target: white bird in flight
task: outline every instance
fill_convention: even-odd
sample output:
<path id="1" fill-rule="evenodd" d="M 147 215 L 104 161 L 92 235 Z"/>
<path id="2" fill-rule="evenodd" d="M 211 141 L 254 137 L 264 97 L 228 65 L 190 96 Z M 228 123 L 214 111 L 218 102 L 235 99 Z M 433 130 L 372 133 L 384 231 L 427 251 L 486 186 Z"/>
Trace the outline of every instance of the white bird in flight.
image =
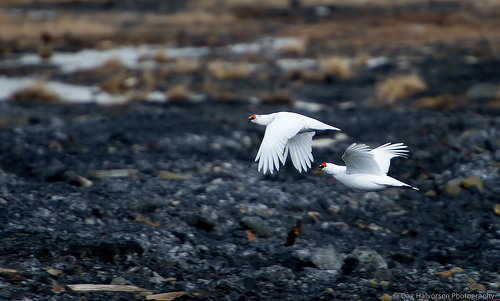
<path id="1" fill-rule="evenodd" d="M 312 118 L 295 113 L 289 112 L 279 112 L 266 115 L 253 115 L 249 117 L 249 121 L 266 126 L 265 134 L 258 152 L 254 161 L 259 161 L 258 170 L 263 172 L 264 174 L 268 172 L 273 173 L 274 169 L 279 170 L 280 166 L 280 162 L 284 165 L 289 152 L 294 167 L 300 172 L 305 171 L 310 167 L 313 160 L 312 149 L 312 139 L 316 130 L 328 130 L 341 131 L 337 128 L 326 124 Z"/>
<path id="2" fill-rule="evenodd" d="M 390 165 L 391 159 L 395 157 L 407 157 L 408 153 L 407 146 L 402 143 L 391 144 L 387 143 L 371 150 L 367 145 L 353 143 L 347 148 L 342 157 L 347 166 L 341 166 L 330 163 L 322 163 L 319 168 L 332 176 L 346 186 L 358 191 L 363 191 L 365 192 L 382 190 L 391 187 L 406 187 L 418 190 L 417 188 L 402 182 L 387 175 Z"/>

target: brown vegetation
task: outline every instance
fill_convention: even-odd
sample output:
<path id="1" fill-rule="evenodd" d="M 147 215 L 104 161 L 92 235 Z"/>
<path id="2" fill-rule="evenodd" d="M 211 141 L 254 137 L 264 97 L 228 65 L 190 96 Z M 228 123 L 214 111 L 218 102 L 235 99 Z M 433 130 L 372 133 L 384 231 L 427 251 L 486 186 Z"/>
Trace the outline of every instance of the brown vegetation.
<path id="1" fill-rule="evenodd" d="M 225 62 L 218 60 L 208 63 L 208 71 L 210 75 L 220 80 L 227 80 L 247 78 L 253 72 L 254 66 L 243 62 L 237 63 Z"/>
<path id="2" fill-rule="evenodd" d="M 277 50 L 278 52 L 286 55 L 290 55 L 299 56 L 304 55 L 307 49 L 308 42 L 307 38 L 302 37 L 302 38 L 297 39 L 279 47 Z"/>
<path id="3" fill-rule="evenodd" d="M 387 78 L 377 83 L 376 88 L 376 96 L 377 104 L 382 105 L 392 105 L 396 100 L 400 99 L 404 99 L 410 97 L 418 92 L 424 91 L 428 88 L 426 84 L 417 74 L 413 73 L 411 74 L 403 75 L 399 75 Z"/>
<path id="4" fill-rule="evenodd" d="M 190 99 L 192 97 L 192 93 L 188 89 L 187 85 L 183 84 L 180 84 L 173 86 L 166 92 L 168 102 L 172 102 L 185 101 Z"/>
<path id="5" fill-rule="evenodd" d="M 447 94 L 437 96 L 433 97 L 424 97 L 417 100 L 415 104 L 417 108 L 428 109 L 441 109 L 450 110 L 454 108 L 455 107 L 455 103 L 453 102 L 453 98 L 451 95 Z"/>
<path id="6" fill-rule="evenodd" d="M 239 98 L 238 93 L 235 92 L 227 88 L 220 83 L 215 83 L 210 79 L 206 79 L 203 83 L 201 88 L 202 92 L 210 96 L 214 100 L 220 102 L 231 102 Z"/>
<path id="7" fill-rule="evenodd" d="M 44 82 L 41 81 L 33 85 L 19 90 L 13 93 L 12 98 L 16 101 L 22 103 L 40 102 L 49 103 L 53 103 L 60 102 L 60 97 L 51 91 L 46 87 Z"/>
<path id="8" fill-rule="evenodd" d="M 102 81 L 99 85 L 100 88 L 110 94 L 120 94 L 124 93 L 128 91 L 136 85 L 138 81 L 137 78 L 130 76 L 125 72 L 120 72 L 120 73 L 113 75 L 106 79 Z"/>
<path id="9" fill-rule="evenodd" d="M 165 64 L 161 68 L 161 75 L 164 76 L 180 75 L 191 74 L 197 72 L 201 69 L 201 64 L 198 59 L 194 59 L 178 58 L 179 59 L 171 60 Z"/>
<path id="10" fill-rule="evenodd" d="M 499 48 L 495 42 L 500 40 L 499 2 L 492 0 L 462 2 L 454 9 L 447 8 L 438 13 L 425 8 L 425 3 L 457 3 L 452 0 L 376 0 L 362 3 L 357 1 L 343 0 L 321 0 L 301 1 L 301 6 L 320 6 L 353 7 L 358 12 L 354 15 L 332 10 L 319 22 L 304 22 L 300 19 L 272 18 L 265 15 L 248 13 L 248 17 L 242 16 L 235 11 L 242 8 L 254 11 L 262 11 L 276 9 L 290 10 L 290 0 L 265 1 L 261 0 L 192 0 L 187 3 L 185 10 L 170 14 L 139 13 L 131 14 L 113 13 L 80 13 L 76 14 L 60 12 L 56 14 L 41 17 L 35 14 L 16 14 L 5 10 L 0 12 L 0 39 L 3 43 L 0 51 L 7 52 L 36 47 L 41 33 L 47 33 L 53 37 L 55 45 L 88 46 L 150 43 L 176 43 L 182 45 L 224 45 L 228 40 L 222 37 L 230 36 L 231 40 L 242 41 L 252 40 L 263 34 L 278 36 L 291 36 L 302 39 L 294 45 L 286 46 L 280 51 L 289 54 L 302 56 L 311 45 L 320 46 L 330 52 L 349 49 L 369 53 L 382 50 L 387 51 L 404 47 L 419 47 L 437 42 L 458 43 L 472 45 L 487 37 L 493 47 Z M 29 7 L 35 0 L 6 0 L 0 2 L 0 7 Z M 399 9 L 396 13 L 382 14 L 373 7 L 389 9 Z M 71 2 L 73 0 L 36 0 L 38 4 L 43 3 Z M 421 3 L 424 9 L 414 10 L 407 7 L 415 3 Z M 90 0 L 98 2 L 103 0 Z"/>
<path id="11" fill-rule="evenodd" d="M 115 59 L 110 59 L 101 64 L 102 65 L 93 70 L 89 70 L 89 72 L 94 72 L 97 74 L 106 75 L 110 75 L 118 73 L 121 73 L 126 71 L 126 67 L 123 62 L 119 59 L 113 58 Z"/>
<path id="12" fill-rule="evenodd" d="M 348 58 L 336 56 L 332 56 L 330 57 L 325 57 L 318 60 L 319 64 L 321 73 L 328 75 L 333 75 L 340 79 L 345 80 L 351 78 L 353 74 L 351 64 L 351 60 Z"/>

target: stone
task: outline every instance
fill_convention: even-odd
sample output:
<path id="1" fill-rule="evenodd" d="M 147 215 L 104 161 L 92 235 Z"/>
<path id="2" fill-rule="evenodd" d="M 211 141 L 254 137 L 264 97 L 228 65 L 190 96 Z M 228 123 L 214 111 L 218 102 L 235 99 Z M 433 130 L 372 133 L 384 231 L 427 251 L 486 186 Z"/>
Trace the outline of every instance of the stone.
<path id="1" fill-rule="evenodd" d="M 388 265 L 381 255 L 376 251 L 368 247 L 362 246 L 357 246 L 353 251 L 351 255 L 358 260 L 361 268 L 366 270 L 370 270 L 387 269 Z"/>
<path id="2" fill-rule="evenodd" d="M 268 223 L 259 217 L 255 216 L 246 216 L 248 217 L 243 217 L 241 220 L 241 224 L 245 227 L 249 229 L 254 231 L 258 236 L 266 238 L 276 235 L 276 233 L 275 229 L 274 229 L 268 225 Z"/>
<path id="3" fill-rule="evenodd" d="M 337 271 L 341 269 L 343 264 L 343 258 L 332 246 L 327 248 L 320 248 L 314 251 L 311 256 L 311 260 L 318 269 L 325 270 L 332 270 Z"/>
<path id="4" fill-rule="evenodd" d="M 264 280 L 271 281 L 271 282 L 283 280 L 290 280 L 295 279 L 295 276 L 292 270 L 279 265 L 275 265 L 267 267 L 261 268 L 258 272 Z"/>
<path id="5" fill-rule="evenodd" d="M 386 301 L 394 299 L 388 294 L 386 293 L 384 294 L 380 297 L 378 298 L 382 301 Z"/>
<path id="6" fill-rule="evenodd" d="M 160 171 L 157 177 L 159 178 L 171 180 L 187 180 L 187 177 L 183 175 L 181 175 L 167 171 Z"/>
<path id="7" fill-rule="evenodd" d="M 464 179 L 460 182 L 460 186 L 467 189 L 473 187 L 471 186 L 476 186 L 480 191 L 483 190 L 483 184 L 479 177 L 475 175 L 473 175 Z"/>
<path id="8" fill-rule="evenodd" d="M 447 182 L 445 188 L 447 193 L 452 194 L 458 194 L 462 190 L 461 185 L 461 183 L 463 179 L 459 178 L 455 178 Z"/>
<path id="9" fill-rule="evenodd" d="M 494 98 L 498 90 L 498 86 L 496 84 L 487 82 L 485 83 L 479 83 L 474 85 L 468 89 L 466 93 L 467 97 L 472 98 Z"/>

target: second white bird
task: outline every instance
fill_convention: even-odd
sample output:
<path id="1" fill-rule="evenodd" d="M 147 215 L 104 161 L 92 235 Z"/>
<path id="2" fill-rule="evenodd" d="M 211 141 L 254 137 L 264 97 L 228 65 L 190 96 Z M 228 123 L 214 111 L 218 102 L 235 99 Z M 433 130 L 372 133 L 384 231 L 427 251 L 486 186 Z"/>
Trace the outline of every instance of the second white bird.
<path id="1" fill-rule="evenodd" d="M 407 157 L 408 152 L 407 147 L 402 143 L 391 144 L 387 143 L 371 150 L 367 145 L 353 143 L 347 148 L 342 157 L 347 166 L 341 166 L 330 163 L 322 163 L 319 168 L 332 176 L 340 182 L 349 187 L 357 191 L 376 191 L 392 187 L 405 187 L 417 190 L 418 189 L 387 175 L 390 165 L 390 160 L 395 157 Z"/>
<path id="2" fill-rule="evenodd" d="M 312 149 L 312 139 L 316 130 L 328 130 L 341 131 L 339 129 L 309 117 L 290 112 L 278 112 L 266 115 L 253 115 L 249 117 L 249 121 L 266 126 L 266 129 L 262 143 L 256 156 L 255 161 L 259 161 L 258 170 L 264 173 L 268 171 L 272 174 L 274 169 L 279 170 L 280 166 L 280 162 L 284 165 L 289 152 L 294 167 L 300 172 L 305 171 L 310 167 L 313 160 Z"/>

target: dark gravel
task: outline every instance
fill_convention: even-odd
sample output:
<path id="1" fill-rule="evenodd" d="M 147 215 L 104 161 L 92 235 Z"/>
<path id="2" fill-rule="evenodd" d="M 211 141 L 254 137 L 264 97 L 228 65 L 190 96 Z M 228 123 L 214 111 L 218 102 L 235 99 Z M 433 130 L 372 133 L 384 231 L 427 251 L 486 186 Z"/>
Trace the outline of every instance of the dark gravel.
<path id="1" fill-rule="evenodd" d="M 392 190 L 376 193 L 354 193 L 325 175 L 311 172 L 300 174 L 289 164 L 272 177 L 259 174 L 253 160 L 265 129 L 246 122 L 251 113 L 266 113 L 289 109 L 285 107 L 212 104 L 177 106 L 134 104 L 123 107 L 44 105 L 21 106 L 11 102 L 0 103 L 2 126 L 0 133 L 0 267 L 18 271 L 0 273 L 0 299 L 11 300 L 136 300 L 145 298 L 133 293 L 90 292 L 76 293 L 66 286 L 73 284 L 129 284 L 157 292 L 187 291 L 179 300 L 368 300 L 394 293 L 458 293 L 496 291 L 500 283 L 500 224 L 493 208 L 500 200 L 498 165 L 500 158 L 500 119 L 494 111 L 467 110 L 447 111 L 403 110 L 354 107 L 345 111 L 331 105 L 319 113 L 299 112 L 341 128 L 348 136 L 331 147 L 314 149 L 315 165 L 325 161 L 339 162 L 344 148 L 354 140 L 375 146 L 390 141 L 407 143 L 411 152 L 410 159 L 394 159 L 390 175 L 420 187 L 420 191 Z M 447 192 L 447 181 L 478 175 L 485 188 L 470 187 L 455 194 Z M 137 174 L 122 178 L 91 178 L 94 170 L 133 169 Z M 292 246 L 285 246 L 290 231 L 298 222 L 301 231 Z M 91 187 L 75 186 L 75 175 L 94 181 Z M 159 171 L 168 171 L 180 176 L 176 180 L 158 177 Z M 454 276 L 435 274 L 456 268 Z M 54 282 L 63 287 L 64 292 L 54 293 Z M 61 270 L 60 275 L 50 275 L 48 268 Z M 249 240 L 248 233 L 254 234 L 258 241 Z M 316 223 L 310 212 L 318 212 Z"/>

